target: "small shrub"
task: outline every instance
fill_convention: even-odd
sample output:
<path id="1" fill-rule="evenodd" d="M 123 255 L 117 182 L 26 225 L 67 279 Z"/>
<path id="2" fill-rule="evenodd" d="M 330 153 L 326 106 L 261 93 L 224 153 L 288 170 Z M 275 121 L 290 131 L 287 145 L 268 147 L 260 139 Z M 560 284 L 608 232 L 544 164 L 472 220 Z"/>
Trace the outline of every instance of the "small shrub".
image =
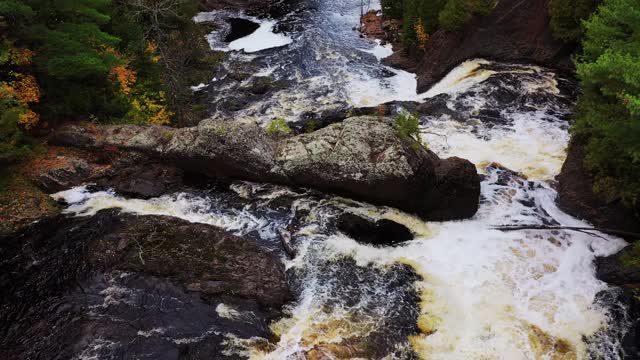
<path id="1" fill-rule="evenodd" d="M 394 128 L 399 137 L 404 139 L 411 138 L 421 143 L 420 130 L 420 125 L 419 118 L 418 114 L 402 113 L 395 118 L 394 124 Z"/>
<path id="2" fill-rule="evenodd" d="M 269 135 L 277 135 L 281 134 L 283 135 L 287 135 L 292 133 L 292 130 L 284 119 L 275 119 L 267 126 L 266 131 Z"/>

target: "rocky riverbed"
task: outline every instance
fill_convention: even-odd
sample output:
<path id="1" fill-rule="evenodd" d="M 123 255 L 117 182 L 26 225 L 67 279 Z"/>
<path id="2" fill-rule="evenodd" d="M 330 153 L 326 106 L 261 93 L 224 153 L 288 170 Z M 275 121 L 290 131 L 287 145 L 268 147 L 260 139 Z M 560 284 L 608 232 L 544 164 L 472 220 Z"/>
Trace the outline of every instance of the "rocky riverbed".
<path id="1" fill-rule="evenodd" d="M 217 23 L 209 37 L 212 49 L 229 53 L 212 82 L 192 88 L 210 102 L 211 117 L 192 127 L 68 125 L 52 132 L 49 151 L 20 171 L 48 210 L 21 219 L 0 235 L 0 282 L 3 286 L 0 310 L 0 357 L 10 359 L 415 359 L 419 358 L 598 359 L 639 358 L 637 271 L 624 265 L 627 253 L 636 251 L 621 238 L 561 230 L 498 231 L 498 225 L 589 226 L 563 211 L 589 208 L 589 202 L 575 195 L 571 183 L 581 171 L 567 160 L 568 124 L 577 89 L 572 79 L 553 68 L 476 59 L 477 51 L 454 56 L 431 70 L 421 65 L 417 76 L 381 64 L 391 49 L 354 31 L 360 14 L 359 4 L 341 0 L 311 1 L 231 1 L 207 3 L 213 11 L 199 15 L 195 20 Z M 553 65 L 558 52 L 541 54 L 538 50 L 554 47 L 547 41 L 515 44 L 521 56 L 502 60 L 528 60 Z M 407 111 L 419 114 L 421 141 L 401 136 L 394 128 L 394 116 Z M 485 19 L 509 26 L 536 9 L 514 5 L 515 16 Z M 264 129 L 278 117 L 292 128 L 292 134 L 270 134 Z M 531 33 L 548 41 L 542 28 Z M 589 212 L 571 213 L 592 221 Z M 528 19 L 535 27 L 544 21 L 537 17 Z"/>

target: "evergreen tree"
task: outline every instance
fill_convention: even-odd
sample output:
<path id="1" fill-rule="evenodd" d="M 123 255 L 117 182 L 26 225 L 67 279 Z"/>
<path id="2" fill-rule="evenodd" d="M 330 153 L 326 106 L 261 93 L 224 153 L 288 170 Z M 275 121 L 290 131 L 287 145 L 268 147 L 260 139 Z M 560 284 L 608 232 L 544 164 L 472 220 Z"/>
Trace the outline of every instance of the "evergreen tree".
<path id="1" fill-rule="evenodd" d="M 550 0 L 549 5 L 549 13 L 551 18 L 550 25 L 556 38 L 566 41 L 579 41 L 583 33 L 582 26 L 582 21 L 587 19 L 595 10 L 601 1 L 599 0 Z"/>
<path id="2" fill-rule="evenodd" d="M 496 0 L 447 0 L 446 4 L 439 15 L 439 22 L 441 27 L 449 31 L 454 31 L 459 29 L 470 21 L 475 15 L 485 16 L 491 13 L 496 4 Z"/>
<path id="3" fill-rule="evenodd" d="M 595 190 L 609 195 L 611 199 L 621 198 L 627 205 L 639 208 L 640 202 L 640 0 L 605 0 L 598 10 L 585 25 L 585 36 L 583 42 L 583 55 L 579 57 L 576 65 L 582 91 L 572 130 L 576 136 L 588 139 L 587 153 L 585 164 L 595 175 Z"/>

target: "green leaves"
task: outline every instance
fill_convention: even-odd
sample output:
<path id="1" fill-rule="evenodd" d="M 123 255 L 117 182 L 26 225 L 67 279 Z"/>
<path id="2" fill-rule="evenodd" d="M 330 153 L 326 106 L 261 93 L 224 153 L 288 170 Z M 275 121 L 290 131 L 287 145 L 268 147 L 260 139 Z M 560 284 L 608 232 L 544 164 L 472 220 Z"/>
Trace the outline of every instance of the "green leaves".
<path id="1" fill-rule="evenodd" d="M 583 93 L 579 100 L 572 130 L 576 134 L 589 138 L 585 164 L 595 176 L 595 190 L 605 194 L 612 199 L 621 199 L 629 206 L 640 206 L 640 0 L 606 0 L 589 20 L 584 22 L 585 36 L 583 42 L 584 53 L 576 60 L 576 69 Z"/>
<path id="2" fill-rule="evenodd" d="M 481 16 L 488 15 L 494 8 L 496 4 L 496 0 L 381 0 L 384 15 L 403 19 L 403 34 L 405 43 L 414 45 L 417 41 L 415 27 L 419 19 L 427 33 L 432 33 L 441 28 L 451 31 L 457 30 L 469 22 L 474 16 L 481 15 Z"/>
<path id="3" fill-rule="evenodd" d="M 273 119 L 269 124 L 266 129 L 266 132 L 270 135 L 287 135 L 292 133 L 292 130 L 284 119 Z"/>
<path id="4" fill-rule="evenodd" d="M 20 17 L 28 17 L 33 16 L 34 12 L 32 8 L 23 2 L 14 0 L 0 0 L 0 16 L 15 18 Z"/>
<path id="5" fill-rule="evenodd" d="M 592 14 L 602 0 L 550 0 L 549 4 L 550 24 L 555 37 L 566 42 L 577 41 L 582 37 L 583 31 L 582 22 Z"/>
<path id="6" fill-rule="evenodd" d="M 420 122 L 418 114 L 401 113 L 397 116 L 394 121 L 394 128 L 399 137 L 404 138 L 402 139 L 412 138 L 417 141 L 420 141 Z"/>

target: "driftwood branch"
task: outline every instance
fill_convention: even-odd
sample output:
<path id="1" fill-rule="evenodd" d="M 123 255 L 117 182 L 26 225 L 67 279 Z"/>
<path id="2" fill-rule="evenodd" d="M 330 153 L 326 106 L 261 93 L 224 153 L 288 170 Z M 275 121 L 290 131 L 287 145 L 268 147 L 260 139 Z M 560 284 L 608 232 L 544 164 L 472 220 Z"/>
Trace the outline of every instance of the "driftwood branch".
<path id="1" fill-rule="evenodd" d="M 419 132 L 422 134 L 427 134 L 436 136 L 443 137 L 448 148 L 450 146 L 448 142 L 448 138 L 447 135 L 437 133 L 422 129 Z"/>
<path id="2" fill-rule="evenodd" d="M 283 230 L 278 230 L 279 236 L 284 249 L 286 254 L 288 255 L 290 259 L 292 259 L 296 257 L 296 251 L 291 244 L 291 234 L 289 231 Z"/>
<path id="3" fill-rule="evenodd" d="M 640 239 L 640 234 L 636 233 L 612 229 L 603 228 L 581 227 L 559 226 L 535 225 L 502 225 L 500 226 L 493 226 L 492 228 L 497 230 L 504 231 L 533 230 L 564 230 L 581 232 L 589 235 L 602 237 L 592 232 L 598 232 L 619 237 Z"/>

